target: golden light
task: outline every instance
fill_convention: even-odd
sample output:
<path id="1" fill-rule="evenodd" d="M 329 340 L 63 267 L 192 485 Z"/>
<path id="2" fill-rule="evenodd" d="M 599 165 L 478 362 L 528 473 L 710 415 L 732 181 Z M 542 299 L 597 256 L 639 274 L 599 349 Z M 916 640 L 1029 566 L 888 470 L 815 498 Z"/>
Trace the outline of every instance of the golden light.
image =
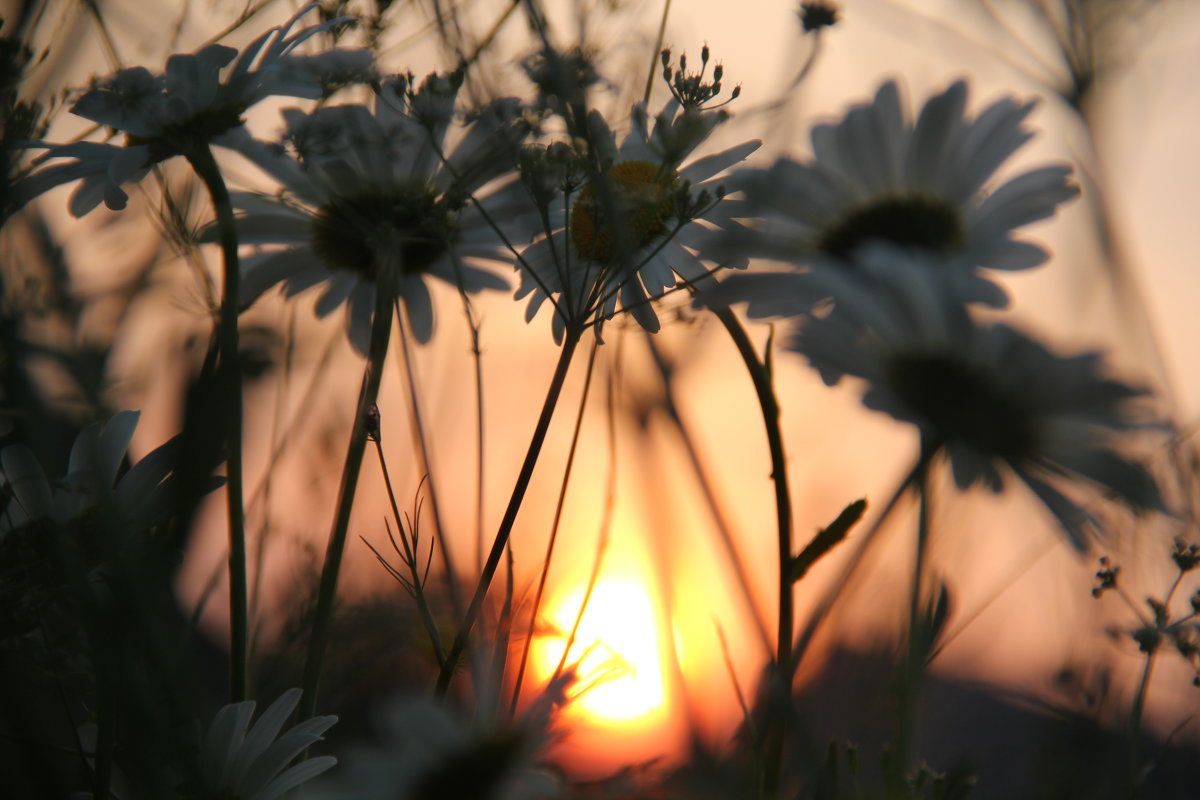
<path id="1" fill-rule="evenodd" d="M 644 586 L 631 579 L 607 578 L 597 582 L 583 614 L 566 661 L 567 666 L 577 665 L 578 679 L 568 711 L 579 714 L 589 723 L 604 725 L 633 724 L 663 710 L 666 698 L 655 611 L 650 597 Z M 547 615 L 554 628 L 535 643 L 535 663 L 542 679 L 555 673 L 583 602 L 585 589 L 581 587 L 567 593 L 551 606 Z"/>

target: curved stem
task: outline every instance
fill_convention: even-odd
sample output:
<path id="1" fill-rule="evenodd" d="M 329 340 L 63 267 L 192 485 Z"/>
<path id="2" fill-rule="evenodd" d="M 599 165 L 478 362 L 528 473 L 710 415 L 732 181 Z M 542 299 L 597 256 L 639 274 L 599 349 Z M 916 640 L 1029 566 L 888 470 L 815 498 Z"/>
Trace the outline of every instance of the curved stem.
<path id="1" fill-rule="evenodd" d="M 239 359 L 238 302 L 240 283 L 237 235 L 229 193 L 210 149 L 205 145 L 188 154 L 188 160 L 209 191 L 217 217 L 219 237 L 223 256 L 223 284 L 218 327 L 218 336 L 225 405 L 227 461 L 227 505 L 230 546 L 229 553 L 231 648 L 230 696 L 232 702 L 243 701 L 247 695 L 248 632 L 248 603 L 243 485 L 243 400 Z"/>
<path id="2" fill-rule="evenodd" d="M 727 308 L 715 312 L 733 340 L 751 376 L 762 413 L 770 454 L 776 506 L 779 567 L 779 608 L 778 637 L 776 658 L 782 674 L 790 681 L 792 654 L 793 620 L 794 615 L 791 582 L 787 574 L 792 554 L 791 528 L 792 518 L 786 461 L 779 422 L 780 410 L 774 392 L 769 366 L 769 352 L 764 361 L 759 361 L 749 337 L 733 312 Z"/>
<path id="3" fill-rule="evenodd" d="M 792 581 L 789 573 L 792 556 L 792 516 L 785 456 L 779 420 L 780 410 L 774 392 L 769 365 L 769 344 L 764 360 L 760 361 L 744 328 L 729 308 L 713 310 L 728 332 L 744 362 L 752 380 L 763 418 L 770 454 L 776 505 L 778 565 L 778 623 L 776 653 L 776 669 L 781 688 L 790 696 L 792 675 L 792 646 L 794 630 L 794 599 Z M 781 725 L 768 733 L 763 787 L 766 796 L 773 796 L 777 786 L 786 730 Z"/>
<path id="4" fill-rule="evenodd" d="M 845 561 L 845 565 L 818 603 L 813 607 L 803 628 L 797 637 L 793 647 L 794 667 L 798 666 L 824 623 L 829 620 L 833 608 L 837 601 L 847 590 L 865 561 L 868 550 L 905 493 L 915 480 L 918 472 L 922 467 L 919 460 L 917 465 L 899 482 L 880 512 L 867 530 L 859 539 L 857 545 Z"/>
<path id="5" fill-rule="evenodd" d="M 573 325 L 566 331 L 558 362 L 523 463 L 472 600 L 438 677 L 435 690 L 437 696 L 444 696 L 448 689 L 458 662 L 462 655 L 509 538 L 543 444 L 575 350 L 583 331 Z"/>
<path id="6" fill-rule="evenodd" d="M 301 720 L 314 716 L 325 648 L 328 636 L 340 568 L 357 484 L 368 438 L 366 428 L 368 410 L 376 403 L 392 327 L 392 293 L 387 286 L 377 285 L 368 355 L 343 470 L 336 510 L 319 586 L 303 680 L 303 693 L 300 714 Z"/>
<path id="7" fill-rule="evenodd" d="M 581 395 L 570 446 L 558 497 L 542 569 L 529 617 L 529 622 L 515 679 L 510 708 L 510 715 L 515 715 L 517 709 L 525 672 L 535 631 L 537 618 L 548 579 L 549 572 L 559 530 L 568 485 L 572 471 L 593 374 L 599 342 L 595 340 L 591 349 L 587 366 L 584 386 Z"/>
<path id="8" fill-rule="evenodd" d="M 717 497 L 713 482 L 696 447 L 693 437 L 687 427 L 680 411 L 670 374 L 669 367 L 654 344 L 652 335 L 647 334 L 646 341 L 658 369 L 663 386 L 662 400 L 665 412 L 678 433 L 694 475 L 736 579 L 741 597 L 762 645 L 766 660 L 773 657 L 773 649 L 766 623 L 751 590 L 752 581 L 743 559 L 734 541 L 733 529 Z"/>

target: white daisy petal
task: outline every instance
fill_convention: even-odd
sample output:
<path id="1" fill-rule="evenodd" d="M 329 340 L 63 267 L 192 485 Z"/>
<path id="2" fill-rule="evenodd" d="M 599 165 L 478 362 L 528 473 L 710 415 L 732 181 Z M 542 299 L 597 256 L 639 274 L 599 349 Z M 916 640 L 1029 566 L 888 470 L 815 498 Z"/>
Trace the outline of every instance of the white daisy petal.
<path id="1" fill-rule="evenodd" d="M 850 375 L 866 381 L 863 404 L 918 428 L 925 446 L 944 451 L 960 489 L 979 484 L 1001 492 L 1006 474 L 1014 474 L 1027 484 L 1056 517 L 1074 546 L 1084 546 L 1081 511 L 1041 477 L 1048 474 L 1105 490 L 1136 509 L 1161 510 L 1162 500 L 1149 472 L 1112 449 L 1117 434 L 1147 427 L 1132 404 L 1142 393 L 1135 388 L 1101 375 L 1102 364 L 1095 354 L 1058 357 L 1039 342 L 1005 325 L 978 323 L 965 311 L 953 273 L 912 264 L 913 257 L 877 249 L 870 259 L 855 265 L 861 276 L 850 270 L 814 272 L 814 280 L 836 290 L 836 305 L 828 314 L 807 318 L 787 345 L 805 356 L 828 383 Z"/>
<path id="2" fill-rule="evenodd" d="M 432 338 L 433 330 L 433 312 L 431 298 L 424 282 L 417 277 L 410 277 L 406 281 L 403 291 L 404 306 L 408 323 L 417 341 L 422 344 L 426 343 Z"/>
<path id="3" fill-rule="evenodd" d="M 762 146 L 762 142 L 758 140 L 751 140 L 692 162 L 686 167 L 679 171 L 680 177 L 695 184 L 699 183 L 719 174 L 735 164 L 743 161 Z"/>
<path id="4" fill-rule="evenodd" d="M 210 44 L 195 53 L 171 55 L 160 75 L 141 67 L 126 68 L 97 81 L 72 105 L 71 112 L 131 136 L 138 142 L 121 149 L 107 144 L 104 151 L 84 149 L 83 143 L 50 148 L 44 158 L 71 158 L 79 165 L 79 172 L 39 170 L 40 179 L 26 182 L 18 196 L 24 203 L 33 196 L 29 192 L 42 191 L 67 180 L 82 178 L 84 183 L 72 196 L 70 211 L 80 217 L 103 201 L 114 210 L 124 209 L 128 197 L 120 185 L 141 180 L 154 164 L 196 148 L 198 134 L 204 137 L 202 144 L 241 147 L 249 137 L 242 127 L 242 113 L 275 91 L 270 77 L 279 74 L 282 52 L 273 48 L 260 52 L 272 33 L 268 32 L 251 44 L 239 59 L 237 50 L 222 44 Z M 338 50 L 297 61 L 287 73 L 287 81 L 308 83 L 299 93 L 316 99 L 323 94 L 325 76 L 319 68 L 297 69 L 329 62 L 344 66 L 355 61 Z M 290 47 L 328 27 L 329 23 L 303 30 L 289 39 Z M 371 70 L 360 69 L 358 74 L 341 74 L 340 81 L 367 80 Z M 300 13 L 309 13 L 317 7 L 312 3 Z M 264 155 L 247 151 L 251 158 Z"/>
<path id="5" fill-rule="evenodd" d="M 1028 171 L 989 191 L 987 186 L 1002 163 L 1033 136 L 1024 124 L 1035 104 L 1006 98 L 995 102 L 973 119 L 966 116 L 967 84 L 961 80 L 926 101 L 913 125 L 901 113 L 896 84 L 884 83 L 870 104 L 849 109 L 842 120 L 812 129 L 814 159 L 804 163 L 784 158 L 765 170 L 745 170 L 729 182 L 746 197 L 729 205 L 740 216 L 713 221 L 723 229 L 710 237 L 691 240 L 701 257 L 724 262 L 738 256 L 780 260 L 801 269 L 853 269 L 857 261 L 881 258 L 860 253 L 874 243 L 919 256 L 915 262 L 953 272 L 958 302 L 1004 307 L 1008 296 L 981 273 L 984 269 L 1027 270 L 1048 260 L 1045 249 L 1016 237 L 1019 227 L 1050 217 L 1079 191 L 1069 180 L 1071 168 L 1057 164 Z M 789 313 L 807 314 L 814 305 L 806 299 Z M 735 285 L 751 297 L 752 278 Z M 858 291 L 852 281 L 846 291 Z"/>

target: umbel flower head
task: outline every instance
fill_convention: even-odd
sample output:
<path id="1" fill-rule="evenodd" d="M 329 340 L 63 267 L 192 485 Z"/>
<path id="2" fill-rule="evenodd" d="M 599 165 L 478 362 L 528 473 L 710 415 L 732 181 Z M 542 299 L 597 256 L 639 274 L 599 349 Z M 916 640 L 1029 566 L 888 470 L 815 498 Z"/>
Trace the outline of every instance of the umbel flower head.
<path id="1" fill-rule="evenodd" d="M 870 273 L 868 282 L 830 271 L 815 277 L 838 302 L 838 313 L 804 318 L 787 347 L 804 355 L 832 384 L 845 375 L 864 381 L 863 405 L 918 427 L 926 456 L 941 452 L 949 461 L 957 485 L 964 489 L 979 483 L 997 493 L 1004 488 L 1006 474 L 1020 478 L 1052 512 L 1075 547 L 1084 550 L 1090 517 L 1060 489 L 1064 483 L 1081 479 L 1140 510 L 1161 510 L 1162 503 L 1154 481 L 1144 469 L 1114 451 L 1119 434 L 1155 426 L 1132 403 L 1146 392 L 1103 375 L 1098 353 L 1059 356 L 1032 338 L 1004 324 L 982 324 L 972 320 L 952 282 L 937 273 L 907 261 L 867 259 L 858 268 Z"/>
<path id="2" fill-rule="evenodd" d="M 192 54 L 175 54 L 168 59 L 164 73 L 158 75 L 139 65 L 95 81 L 75 102 L 71 112 L 127 135 L 126 146 L 87 141 L 61 145 L 38 145 L 48 149 L 34 163 L 39 166 L 54 158 L 70 160 L 44 166 L 16 185 L 18 206 L 60 184 L 81 180 L 68 205 L 73 216 L 83 216 L 102 201 L 113 210 L 124 209 L 128 197 L 122 185 L 141 180 L 155 164 L 210 143 L 233 147 L 246 136 L 241 115 L 259 101 L 271 95 L 317 99 L 337 86 L 368 80 L 372 74 L 372 54 L 365 50 L 334 50 L 314 55 L 297 55 L 294 50 L 315 35 L 347 21 L 344 17 L 291 32 L 300 18 L 317 8 L 316 2 L 305 6 L 282 25 L 269 30 L 241 50 L 213 43 Z"/>
<path id="3" fill-rule="evenodd" d="M 257 144 L 242 151 L 283 185 L 282 196 L 236 195 L 233 201 L 244 211 L 236 219 L 241 244 L 285 246 L 245 260 L 242 305 L 249 305 L 266 290 L 280 283 L 288 296 L 320 286 L 315 312 L 322 317 L 347 303 L 347 331 L 353 346 L 365 353 L 377 289 L 383 284 L 403 300 L 409 324 L 418 342 L 428 342 L 434 327 L 433 306 L 426 280 L 433 276 L 466 292 L 509 288 L 506 280 L 476 264 L 501 259 L 501 241 L 473 200 L 480 188 L 510 171 L 515 152 L 527 130 L 516 99 L 497 100 L 467 121 L 452 152 L 444 156 L 445 140 L 452 125 L 461 75 L 431 75 L 415 90 L 410 76 L 391 79 L 380 85 L 373 110 L 361 105 L 326 106 L 310 113 L 286 109 L 286 148 Z M 483 200 L 498 219 L 507 219 L 506 205 L 521 198 L 512 185 Z"/>
<path id="4" fill-rule="evenodd" d="M 302 752 L 323 739 L 323 733 L 337 722 L 337 716 L 320 716 L 302 721 L 280 734 L 283 725 L 296 707 L 302 694 L 301 689 L 289 689 L 267 708 L 251 727 L 250 722 L 256 707 L 254 700 L 230 704 L 219 709 L 204 737 L 200 754 L 199 772 L 206 797 L 218 797 L 230 800 L 274 800 L 333 767 L 338 762 L 333 756 L 318 756 L 290 764 Z"/>
<path id="5" fill-rule="evenodd" d="M 1024 270 L 1042 264 L 1049 256 L 1043 247 L 1016 237 L 1019 227 L 1053 216 L 1058 206 L 1078 194 L 1067 165 L 1044 166 L 1022 173 L 998 186 L 991 186 L 995 170 L 1034 135 L 1023 123 L 1036 103 L 1001 98 L 973 117 L 966 116 L 967 84 L 960 80 L 926 102 L 914 124 L 903 112 L 896 82 L 884 83 L 871 103 L 853 107 L 840 122 L 815 126 L 811 134 L 813 158 L 804 162 L 782 159 L 766 170 L 743 170 L 731 185 L 745 190 L 739 216 L 761 220 L 716 244 L 714 252 L 732 251 L 805 266 L 819 259 L 848 260 L 861 245 L 878 242 L 936 257 L 944 269 Z"/>
<path id="6" fill-rule="evenodd" d="M 548 298 L 554 297 L 554 337 L 560 340 L 566 325 L 610 319 L 620 304 L 646 331 L 658 331 L 659 322 L 650 301 L 676 285 L 676 275 L 690 283 L 701 281 L 713 271 L 695 254 L 698 238 L 712 229 L 707 226 L 730 227 L 733 223 L 723 210 L 724 191 L 719 184 L 720 175 L 762 146 L 755 139 L 680 166 L 726 116 L 725 112 L 682 107 L 677 99 L 671 99 L 650 123 L 644 104 L 636 104 L 631 111 L 631 129 L 618 147 L 614 134 L 597 111 L 588 118 L 589 135 L 599 172 L 586 181 L 585 157 L 576 155 L 575 167 L 558 172 L 562 179 L 555 192 L 546 192 L 541 173 L 523 175 L 546 228 L 545 234 L 521 253 L 522 280 L 515 297 L 531 296 L 525 317 L 530 321 Z M 745 266 L 745 259 L 732 259 L 721 266 Z M 550 148 L 546 156 L 552 160 L 561 151 Z"/>

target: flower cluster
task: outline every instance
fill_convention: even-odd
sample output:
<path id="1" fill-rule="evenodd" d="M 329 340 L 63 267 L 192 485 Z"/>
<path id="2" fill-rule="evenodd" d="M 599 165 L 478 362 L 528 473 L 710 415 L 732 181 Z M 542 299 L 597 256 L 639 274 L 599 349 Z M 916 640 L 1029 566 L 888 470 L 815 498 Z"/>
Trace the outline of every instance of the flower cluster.
<path id="1" fill-rule="evenodd" d="M 1200 566 L 1200 545 L 1176 539 L 1169 556 L 1177 573 L 1166 593 L 1159 597 L 1147 596 L 1144 602 L 1150 613 L 1146 614 L 1132 599 L 1118 579 L 1121 569 L 1106 556 L 1099 558 L 1099 569 L 1096 573 L 1097 584 L 1092 590 L 1093 597 L 1098 598 L 1111 591 L 1119 595 L 1135 617 L 1136 623 L 1129 629 L 1109 631 L 1115 635 L 1128 636 L 1148 658 L 1153 658 L 1163 645 L 1168 645 L 1196 672 L 1192 683 L 1200 688 L 1200 587 L 1191 586 L 1185 604 L 1176 603 L 1176 599 L 1181 593 L 1186 576 Z"/>
<path id="2" fill-rule="evenodd" d="M 446 605 L 426 573 L 454 533 L 443 526 L 417 548 L 417 514 L 400 536 L 409 578 L 380 560 L 416 600 L 438 673 L 433 694 L 386 710 L 377 746 L 351 749 L 344 770 L 325 777 L 331 797 L 545 799 L 568 796 L 569 780 L 549 758 L 561 709 L 609 673 L 559 675 L 522 695 L 526 658 L 513 674 L 506 654 L 542 634 L 540 605 L 553 550 L 548 546 L 533 604 L 521 602 L 511 539 L 548 436 L 580 342 L 627 318 L 647 334 L 658 333 L 672 301 L 716 312 L 748 369 L 766 426 L 778 524 L 778 631 L 761 697 L 768 714 L 745 717 L 756 751 L 746 778 L 764 798 L 803 790 L 781 764 L 796 763 L 788 691 L 824 609 L 798 639 L 793 585 L 864 511 L 859 500 L 797 555 L 772 343 L 806 360 L 828 386 L 852 384 L 866 406 L 910 430 L 916 464 L 894 497 L 915 488 L 920 509 L 895 747 L 888 796 L 903 796 L 921 672 L 940 649 L 951 605 L 948 583 L 927 573 L 930 469 L 944 469 L 958 489 L 1030 493 L 1077 551 L 1089 549 L 1101 527 L 1088 502 L 1097 494 L 1140 513 L 1166 510 L 1153 475 L 1131 455 L 1132 440 L 1163 430 L 1144 388 L 1115 378 L 1098 352 L 1061 353 L 999 315 L 1011 302 L 1001 275 L 1042 267 L 1052 254 L 1026 234 L 1080 194 L 1068 164 L 1007 168 L 1031 138 L 1035 102 L 1006 97 L 976 107 L 962 79 L 934 93 L 912 114 L 893 79 L 838 118 L 811 128 L 811 155 L 753 165 L 760 139 L 719 141 L 740 92 L 706 44 L 692 61 L 657 43 L 643 100 L 606 117 L 602 95 L 612 88 L 584 43 L 558 51 L 535 3 L 512 3 L 470 55 L 458 49 L 454 68 L 421 78 L 380 66 L 388 51 L 334 47 L 354 27 L 343 2 L 310 3 L 239 50 L 217 42 L 168 58 L 161 68 L 124 67 L 72 95 L 71 112 L 95 125 L 79 142 L 21 141 L 31 151 L 3 213 L 69 183 L 71 214 L 127 207 L 129 187 L 175 156 L 187 159 L 206 187 L 214 215 L 199 231 L 199 245 L 219 244 L 224 269 L 216 325 L 189 407 L 222 423 L 201 425 L 185 414 L 184 433 L 130 466 L 125 457 L 139 414 L 126 411 L 82 430 L 55 481 L 24 442 L 0 448 L 0 551 L 21 575 L 0 581 L 0 645 L 37 646 L 57 629 L 79 628 L 93 679 L 65 704 L 94 710 L 97 742 L 79 753 L 98 796 L 123 795 L 124 771 L 155 761 L 157 730 L 135 738 L 139 716 L 122 705 L 156 705 L 177 660 L 160 645 L 179 622 L 174 570 L 203 492 L 226 485 L 231 695 L 194 748 L 163 747 L 162 782 L 193 796 L 274 800 L 335 766 L 333 756 L 302 757 L 337 720 L 314 714 L 324 655 L 333 640 L 340 574 L 367 442 L 374 442 L 397 525 L 401 524 L 380 438 L 381 385 L 394 325 L 422 346 L 434 341 L 445 303 L 461 304 L 471 329 L 476 382 L 478 530 L 486 528 L 485 412 L 478 295 L 510 291 L 531 323 L 547 305 L 560 358 L 489 552 L 480 538 L 474 594 L 460 592 L 452 557 L 444 548 Z M 289 689 L 256 718 L 251 675 L 257 593 L 248 590 L 243 451 L 242 314 L 270 293 L 309 298 L 318 319 L 344 313 L 346 339 L 365 364 L 324 561 L 305 635 L 304 689 Z M 1180 576 L 1164 597 L 1136 606 L 1136 628 L 1124 631 L 1149 658 L 1167 643 L 1200 671 L 1200 593 L 1189 594 L 1183 613 L 1171 608 L 1183 577 L 1200 568 L 1200 545 L 1178 542 L 1170 556 Z M 516 11 L 527 13 L 537 53 L 523 59 L 527 97 L 503 96 L 469 80 L 484 68 L 481 55 Z M 805 79 L 840 11 L 833 2 L 793 3 L 810 54 L 788 91 Z M 480 646 L 503 557 L 511 560 L 496 652 Z M 751 318 L 787 320 L 760 354 L 732 308 Z M 413 369 L 408 370 L 411 418 L 423 467 L 432 472 Z M 247 111 L 267 98 L 290 98 L 272 127 L 245 126 Z M 1102 558 L 1094 596 L 1122 592 L 1119 567 Z M 18 342 L 28 309 L 4 311 L 4 335 Z M 378 47 L 389 3 L 379 2 L 366 40 Z M 450 691 L 470 658 L 470 692 Z M 249 169 L 227 184 L 227 155 Z M 528 636 L 520 643 L 510 635 L 528 609 Z M 756 587 L 735 565 L 752 612 Z M 33 139 L 28 111 L 11 128 Z M 922 766 L 912 787 L 942 780 Z M 716 780 L 698 793 L 738 794 Z M 121 592 L 154 578 L 153 593 Z M 163 685 L 125 691 L 148 675 Z M 162 599 L 163 622 L 142 596 Z M 785 107 L 782 100 L 757 107 L 762 116 Z M 658 359 L 669 401 L 671 368 Z M 303 697 L 299 723 L 285 727 Z"/>
<path id="3" fill-rule="evenodd" d="M 1058 486 L 1064 478 L 1082 477 L 1140 509 L 1162 508 L 1157 488 L 1147 472 L 1115 451 L 1115 434 L 1151 426 L 1131 404 L 1143 391 L 1102 375 L 1100 357 L 1093 353 L 1062 357 L 1009 325 L 977 321 L 969 306 L 1005 307 L 1008 295 L 980 270 L 1024 270 L 1046 262 L 1047 250 L 1016 235 L 1021 226 L 1047 218 L 1078 193 L 1066 165 L 1033 168 L 992 189 L 993 172 L 1033 135 L 1023 124 L 1035 104 L 1002 98 L 971 119 L 966 116 L 967 85 L 960 81 L 928 100 L 913 123 L 903 113 L 896 83 L 884 83 L 871 103 L 852 108 L 840 122 L 816 126 L 812 133 L 813 159 L 804 163 L 784 158 L 766 170 L 743 170 L 732 183 L 745 193 L 736 203 L 740 225 L 709 241 L 704 252 L 758 256 L 785 263 L 790 269 L 731 276 L 699 298 L 698 304 L 713 307 L 744 303 L 750 317 L 791 317 L 799 321 L 787 347 L 805 356 L 831 386 L 847 375 L 865 382 L 863 404 L 918 428 L 925 457 L 945 454 L 962 489 L 978 483 L 998 492 L 1004 487 L 1003 468 L 1023 481 L 1058 519 L 1072 544 L 1084 549 L 1089 515 Z"/>

